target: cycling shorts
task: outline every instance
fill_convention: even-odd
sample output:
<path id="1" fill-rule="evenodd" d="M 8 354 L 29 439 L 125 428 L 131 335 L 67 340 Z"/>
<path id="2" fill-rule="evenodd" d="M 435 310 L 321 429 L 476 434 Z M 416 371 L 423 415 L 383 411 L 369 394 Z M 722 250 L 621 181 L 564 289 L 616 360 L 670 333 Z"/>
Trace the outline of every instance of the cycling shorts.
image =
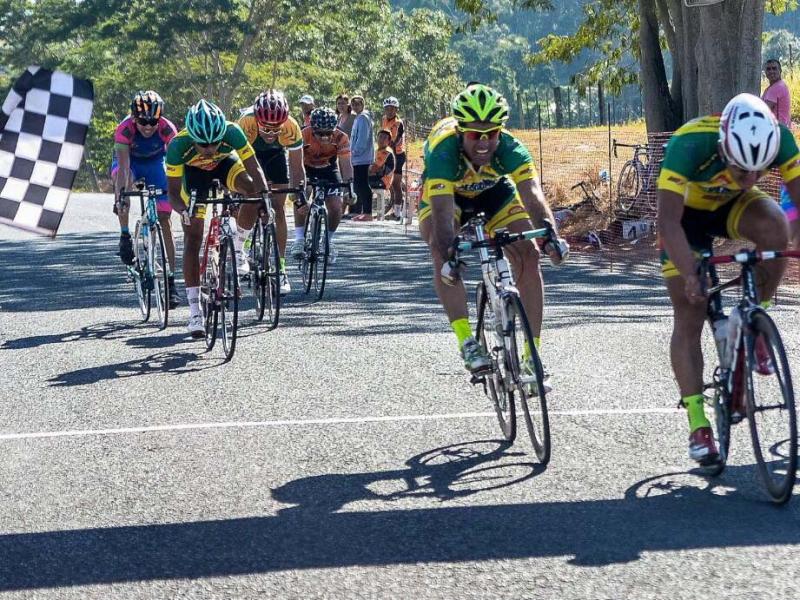
<path id="1" fill-rule="evenodd" d="M 287 152 L 283 149 L 277 150 L 261 151 L 256 151 L 256 157 L 263 171 L 268 182 L 275 184 L 289 184 L 289 175 L 287 159 Z"/>
<path id="2" fill-rule="evenodd" d="M 749 205 L 762 199 L 771 199 L 769 195 L 756 187 L 743 192 L 733 199 L 716 210 L 710 211 L 684 207 L 681 224 L 693 253 L 698 256 L 703 252 L 712 252 L 714 239 L 718 237 L 733 240 L 743 239 L 739 232 L 739 224 L 743 213 Z M 662 247 L 660 259 L 662 273 L 665 278 L 681 275 Z"/>
<path id="3" fill-rule="evenodd" d="M 164 158 L 162 155 L 157 157 L 148 159 L 138 159 L 131 157 L 130 162 L 130 168 L 134 181 L 144 179 L 146 187 L 151 185 L 163 191 L 157 197 L 157 212 L 171 214 L 172 208 L 167 197 L 167 181 Z M 117 156 L 113 156 L 110 172 L 112 179 L 119 169 Z"/>
<path id="4" fill-rule="evenodd" d="M 216 179 L 230 191 L 237 191 L 234 184 L 236 179 L 241 173 L 245 173 L 246 169 L 241 160 L 233 156 L 229 156 L 220 161 L 212 170 L 205 170 L 186 165 L 182 179 L 181 196 L 185 206 L 189 207 L 191 190 L 196 190 L 197 198 L 201 200 L 208 198 L 212 183 Z M 201 219 L 205 218 L 206 210 L 206 204 L 196 206 L 193 216 Z"/>

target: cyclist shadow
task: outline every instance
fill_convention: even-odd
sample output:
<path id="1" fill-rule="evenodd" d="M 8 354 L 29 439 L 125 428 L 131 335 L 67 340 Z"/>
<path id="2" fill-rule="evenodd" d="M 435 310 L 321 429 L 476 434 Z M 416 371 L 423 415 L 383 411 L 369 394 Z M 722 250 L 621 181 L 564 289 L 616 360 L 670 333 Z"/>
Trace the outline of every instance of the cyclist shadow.
<path id="1" fill-rule="evenodd" d="M 138 323 L 122 323 L 118 321 L 108 322 L 90 325 L 73 331 L 58 334 L 40 335 L 7 340 L 1 345 L 0 349 L 7 350 L 29 349 L 47 345 L 86 340 L 113 340 L 125 337 L 122 333 L 137 328 Z"/>
<path id="2" fill-rule="evenodd" d="M 197 343 L 197 341 L 190 338 L 185 331 L 179 332 L 164 336 L 154 335 L 150 334 L 142 336 L 127 339 L 125 343 L 129 346 L 136 348 L 147 349 L 172 348 L 180 344 Z"/>
<path id="3" fill-rule="evenodd" d="M 205 359 L 203 355 L 190 352 L 159 352 L 143 358 L 123 362 L 92 367 L 62 373 L 48 380 L 51 386 L 58 387 L 88 385 L 104 381 L 146 375 L 167 373 L 175 375 L 197 372 L 223 364 L 224 359 Z"/>
<path id="4" fill-rule="evenodd" d="M 339 511 L 350 503 L 363 501 L 395 502 L 410 499 L 430 499 L 447 502 L 491 490 L 496 490 L 526 481 L 544 472 L 544 467 L 538 464 L 516 461 L 499 463 L 503 459 L 527 456 L 522 452 L 509 452 L 511 443 L 499 440 L 480 440 L 441 447 L 418 454 L 405 462 L 407 468 L 367 473 L 328 474 L 305 477 L 292 481 L 272 490 L 272 498 L 281 503 L 295 505 L 278 510 L 280 515 L 315 519 Z"/>

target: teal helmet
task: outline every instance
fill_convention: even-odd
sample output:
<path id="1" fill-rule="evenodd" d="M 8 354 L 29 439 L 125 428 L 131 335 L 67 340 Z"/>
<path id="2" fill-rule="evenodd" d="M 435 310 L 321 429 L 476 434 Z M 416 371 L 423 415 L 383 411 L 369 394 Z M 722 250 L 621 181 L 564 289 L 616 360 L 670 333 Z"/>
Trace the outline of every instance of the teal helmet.
<path id="1" fill-rule="evenodd" d="M 498 125 L 503 125 L 509 117 L 508 103 L 500 93 L 491 87 L 477 83 L 473 83 L 454 97 L 451 104 L 452 114 L 459 123 L 481 122 L 492 123 Z"/>
<path id="2" fill-rule="evenodd" d="M 227 128 L 227 121 L 225 115 L 221 109 L 214 104 L 202 99 L 188 110 L 185 120 L 185 125 L 190 137 L 197 143 L 206 144 L 219 142 L 225 135 Z"/>

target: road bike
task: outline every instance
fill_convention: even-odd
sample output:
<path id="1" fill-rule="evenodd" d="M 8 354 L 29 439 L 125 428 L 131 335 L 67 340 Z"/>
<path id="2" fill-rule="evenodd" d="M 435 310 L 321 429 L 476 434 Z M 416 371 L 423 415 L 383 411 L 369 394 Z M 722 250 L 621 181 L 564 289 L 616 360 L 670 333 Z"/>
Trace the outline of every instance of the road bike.
<path id="1" fill-rule="evenodd" d="M 215 180 L 210 189 L 208 199 L 198 199 L 196 190 L 191 190 L 188 214 L 194 216 L 197 205 L 212 205 L 212 215 L 202 253 L 200 268 L 200 295 L 199 299 L 205 326 L 205 341 L 208 351 L 212 350 L 218 336 L 219 325 L 222 324 L 222 340 L 226 363 L 233 357 L 237 336 L 239 301 L 241 293 L 234 247 L 235 229 L 231 222 L 231 207 L 244 203 L 264 202 L 265 194 L 257 198 L 234 198 L 227 190 L 220 195 L 219 182 Z"/>
<path id="2" fill-rule="evenodd" d="M 796 476 L 797 460 L 797 432 L 794 391 L 785 349 L 776 325 L 763 307 L 759 304 L 754 267 L 762 261 L 784 258 L 800 258 L 800 251 L 754 251 L 742 250 L 733 255 L 715 256 L 705 253 L 701 260 L 700 271 L 701 280 L 710 282 L 707 319 L 714 336 L 719 364 L 714 368 L 712 381 L 705 385 L 706 397 L 714 407 L 720 458 L 713 464 L 708 465 L 712 474 L 716 475 L 722 472 L 729 458 L 732 426 L 747 417 L 758 471 L 769 495 L 774 502 L 781 504 L 790 500 Z M 723 310 L 721 292 L 741 286 L 741 297 L 727 317 Z M 715 265 L 737 263 L 742 266 L 740 275 L 721 284 Z"/>
<path id="3" fill-rule="evenodd" d="M 613 144 L 614 157 L 618 157 L 617 147 L 631 148 L 634 150 L 633 157 L 624 163 L 619 175 L 617 187 L 617 201 L 620 210 L 626 213 L 637 212 L 642 215 L 655 215 L 657 211 L 657 204 L 655 190 L 655 185 L 659 169 L 659 164 L 651 159 L 650 151 L 648 144 L 627 144 L 621 143 L 614 139 Z M 634 207 L 639 209 L 633 212 Z"/>
<path id="4" fill-rule="evenodd" d="M 160 329 L 167 328 L 170 302 L 168 279 L 170 272 L 162 230 L 157 213 L 157 199 L 164 192 L 151 185 L 146 188 L 143 179 L 135 182 L 136 191 L 120 191 L 119 202 L 124 203 L 130 198 L 139 198 L 141 213 L 136 223 L 133 240 L 134 250 L 134 264 L 127 267 L 129 276 L 133 282 L 141 314 L 144 322 L 149 320 L 154 299 Z"/>
<path id="5" fill-rule="evenodd" d="M 324 292 L 330 255 L 330 233 L 328 223 L 328 215 L 325 203 L 325 198 L 331 196 L 334 190 L 343 189 L 350 190 L 351 182 L 339 183 L 316 179 L 309 179 L 307 183 L 312 189 L 309 200 L 305 195 L 298 196 L 295 205 L 299 209 L 307 205 L 308 209 L 305 222 L 303 254 L 299 261 L 304 293 L 309 294 L 313 288 L 317 300 L 321 299 Z"/>
<path id="6" fill-rule="evenodd" d="M 516 419 L 515 398 L 521 404 L 527 430 L 537 457 L 542 464 L 548 464 L 551 450 L 550 433 L 546 397 L 545 375 L 524 308 L 503 250 L 505 246 L 523 240 L 546 238 L 549 242 L 555 239 L 553 228 L 548 222 L 544 228 L 518 233 L 509 233 L 505 228 L 497 229 L 491 239 L 485 231 L 487 219 L 484 213 L 479 213 L 462 228 L 455 244 L 457 261 L 461 253 L 477 249 L 480 258 L 482 279 L 477 285 L 475 294 L 477 311 L 475 338 L 490 358 L 490 365 L 485 372 L 472 375 L 472 384 L 483 384 L 484 391 L 493 403 L 502 433 L 506 440 L 513 441 L 516 436 Z M 538 403 L 538 410 L 535 415 L 530 412 L 529 401 Z M 525 362 L 533 368 L 525 369 Z"/>

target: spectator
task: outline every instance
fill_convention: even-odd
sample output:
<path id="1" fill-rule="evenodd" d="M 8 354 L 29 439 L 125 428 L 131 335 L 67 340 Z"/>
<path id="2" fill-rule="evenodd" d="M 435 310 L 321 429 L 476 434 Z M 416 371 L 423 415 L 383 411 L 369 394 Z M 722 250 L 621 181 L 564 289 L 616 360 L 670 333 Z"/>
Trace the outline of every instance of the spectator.
<path id="1" fill-rule="evenodd" d="M 299 100 L 301 111 L 301 116 L 302 122 L 304 127 L 310 125 L 310 115 L 312 111 L 315 107 L 314 98 L 306 93 L 305 95 L 301 96 Z"/>
<path id="2" fill-rule="evenodd" d="M 358 198 L 356 205 L 352 207 L 350 212 L 354 220 L 371 220 L 371 192 L 368 179 L 370 167 L 375 157 L 373 133 L 373 122 L 368 112 L 364 110 L 365 106 L 364 98 L 359 95 L 354 95 L 351 101 L 351 107 L 354 114 L 354 122 L 352 126 L 351 145 L 351 160 L 353 167 L 354 186 Z"/>
<path id="3" fill-rule="evenodd" d="M 369 183 L 370 187 L 375 189 L 390 190 L 393 182 L 395 170 L 395 157 L 390 146 L 392 135 L 390 131 L 384 129 L 379 131 L 377 139 L 378 143 L 378 147 L 373 164 L 369 168 Z M 365 205 L 363 213 L 360 217 L 355 218 L 360 221 L 372 221 L 372 199 L 371 192 L 368 201 Z"/>
<path id="4" fill-rule="evenodd" d="M 780 62 L 776 59 L 770 59 L 765 62 L 764 71 L 766 76 L 770 84 L 763 93 L 762 98 L 772 111 L 779 122 L 791 128 L 791 105 L 790 92 L 785 82 L 782 78 Z"/>
<path id="5" fill-rule="evenodd" d="M 356 116 L 353 113 L 349 97 L 345 94 L 340 94 L 336 99 L 337 128 L 344 132 L 350 137 Z"/>
<path id="6" fill-rule="evenodd" d="M 403 201 L 401 184 L 402 180 L 402 170 L 406 160 L 406 156 L 404 148 L 404 126 L 402 121 L 397 115 L 400 103 L 396 97 L 390 96 L 383 101 L 384 115 L 382 121 L 381 129 L 389 131 L 391 136 L 389 145 L 393 152 L 395 159 L 395 168 L 391 186 L 392 210 L 387 213 L 386 218 L 391 219 L 400 219 Z"/>

